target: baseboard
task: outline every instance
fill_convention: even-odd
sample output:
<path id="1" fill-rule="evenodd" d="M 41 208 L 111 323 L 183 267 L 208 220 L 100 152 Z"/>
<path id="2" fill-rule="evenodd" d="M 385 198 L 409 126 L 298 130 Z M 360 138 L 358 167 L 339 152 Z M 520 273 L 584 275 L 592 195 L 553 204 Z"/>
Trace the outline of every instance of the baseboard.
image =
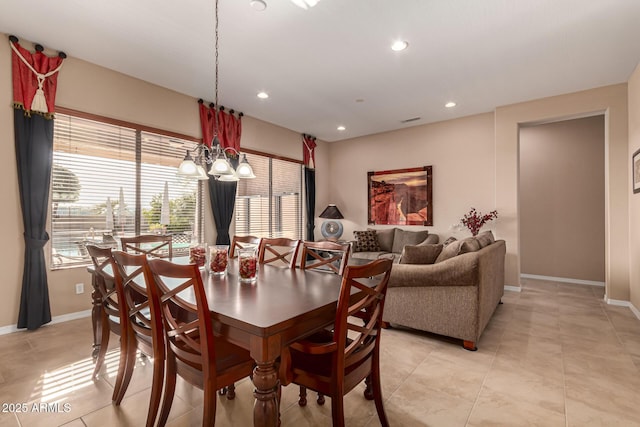
<path id="1" fill-rule="evenodd" d="M 517 292 L 521 292 L 522 290 L 520 286 L 515 286 L 505 285 L 504 288 L 507 291 Z"/>
<path id="2" fill-rule="evenodd" d="M 52 317 L 52 320 L 47 325 L 55 324 L 87 317 L 91 317 L 91 309 L 83 311 L 76 312 Z M 27 330 L 25 328 L 19 329 L 14 325 L 0 327 L 0 335 L 3 335 L 19 331 Z"/>
<path id="3" fill-rule="evenodd" d="M 606 296 L 608 295 L 604 295 L 604 300 L 607 304 L 617 306 L 628 307 L 639 320 L 640 320 L 640 310 L 639 310 L 629 301 L 611 299 Z"/>
<path id="4" fill-rule="evenodd" d="M 527 274 L 521 274 L 520 277 L 523 278 L 542 280 L 553 281 L 567 283 L 579 284 L 595 286 L 605 287 L 605 282 L 587 280 L 566 278 L 558 277 L 547 276 Z"/>

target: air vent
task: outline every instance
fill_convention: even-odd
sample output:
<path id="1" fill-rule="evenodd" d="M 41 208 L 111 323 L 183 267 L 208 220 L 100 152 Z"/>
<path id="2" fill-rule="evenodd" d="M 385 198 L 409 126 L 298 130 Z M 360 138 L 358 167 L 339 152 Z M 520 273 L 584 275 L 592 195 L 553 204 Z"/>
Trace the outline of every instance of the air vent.
<path id="1" fill-rule="evenodd" d="M 403 120 L 401 120 L 401 123 L 408 123 L 416 121 L 421 119 L 421 117 L 416 117 L 412 118 Z"/>

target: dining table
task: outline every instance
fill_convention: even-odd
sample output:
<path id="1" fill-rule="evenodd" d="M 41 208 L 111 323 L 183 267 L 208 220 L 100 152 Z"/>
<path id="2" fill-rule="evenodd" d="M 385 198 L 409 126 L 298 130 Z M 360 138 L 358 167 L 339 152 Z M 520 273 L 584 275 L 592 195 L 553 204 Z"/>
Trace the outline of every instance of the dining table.
<path id="1" fill-rule="evenodd" d="M 341 276 L 328 271 L 304 270 L 297 268 L 283 268 L 267 265 L 259 265 L 255 282 L 241 282 L 238 273 L 238 259 L 229 259 L 226 273 L 222 275 L 213 275 L 201 268 L 203 281 L 215 334 L 249 351 L 256 364 L 253 372 L 254 396 L 254 426 L 265 426 L 274 427 L 279 425 L 279 404 L 278 399 L 279 383 L 276 365 L 283 350 L 291 343 L 314 333 L 332 324 L 335 319 L 336 309 L 342 280 Z M 98 316 L 94 315 L 94 336 L 99 337 Z M 99 310 L 100 302 L 95 300 L 100 294 L 94 291 L 94 308 Z M 189 258 L 174 258 L 173 262 L 187 263 Z M 363 264 L 363 260 L 353 260 L 350 264 Z M 94 354 L 99 343 L 94 341 Z M 188 300 L 191 295 L 180 295 Z"/>

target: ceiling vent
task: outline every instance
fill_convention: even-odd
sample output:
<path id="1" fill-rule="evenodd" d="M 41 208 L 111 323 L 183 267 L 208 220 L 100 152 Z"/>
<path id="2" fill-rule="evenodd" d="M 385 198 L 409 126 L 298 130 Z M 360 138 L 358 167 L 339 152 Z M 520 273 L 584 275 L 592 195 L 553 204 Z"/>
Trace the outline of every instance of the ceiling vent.
<path id="1" fill-rule="evenodd" d="M 412 122 L 417 121 L 421 119 L 421 117 L 413 117 L 415 118 L 404 119 L 406 120 L 401 120 L 401 124 L 402 122 L 403 124 Z"/>

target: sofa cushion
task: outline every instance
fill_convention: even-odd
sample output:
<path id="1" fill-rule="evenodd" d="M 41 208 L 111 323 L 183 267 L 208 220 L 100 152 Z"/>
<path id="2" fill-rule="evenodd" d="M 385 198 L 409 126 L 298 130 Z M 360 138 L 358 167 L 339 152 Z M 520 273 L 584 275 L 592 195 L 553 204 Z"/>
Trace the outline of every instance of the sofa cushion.
<path id="1" fill-rule="evenodd" d="M 393 243 L 392 252 L 397 253 L 401 253 L 403 249 L 406 245 L 416 245 L 422 242 L 427 238 L 428 234 L 428 230 L 416 231 L 409 231 L 400 229 L 396 229 Z"/>
<path id="2" fill-rule="evenodd" d="M 379 245 L 381 251 L 392 252 L 393 246 L 393 242 L 396 228 L 392 228 L 388 229 L 367 229 L 376 231 L 378 241 Z"/>
<path id="3" fill-rule="evenodd" d="M 443 246 L 445 247 L 454 242 L 457 240 L 454 236 L 448 238 L 443 242 Z"/>
<path id="4" fill-rule="evenodd" d="M 492 231 L 489 230 L 478 234 L 475 238 L 477 239 L 481 249 L 495 242 L 495 239 L 493 235 Z"/>
<path id="5" fill-rule="evenodd" d="M 378 251 L 376 252 L 353 252 L 351 255 L 352 258 L 371 260 L 374 260 L 382 258 L 387 258 L 392 259 L 394 263 L 398 263 L 400 259 L 400 254 L 391 253 L 391 252 Z"/>
<path id="6" fill-rule="evenodd" d="M 480 244 L 477 239 L 476 237 L 470 237 L 461 241 L 460 248 L 458 254 L 473 252 L 477 251 L 481 249 Z"/>
<path id="7" fill-rule="evenodd" d="M 439 263 L 446 260 L 454 257 L 458 255 L 460 251 L 460 247 L 463 241 L 459 240 L 454 240 L 454 241 L 445 246 L 437 258 L 435 263 Z"/>
<path id="8" fill-rule="evenodd" d="M 418 246 L 426 245 L 437 244 L 439 243 L 439 238 L 438 234 L 435 234 L 429 233 L 425 240 L 418 244 Z"/>
<path id="9" fill-rule="evenodd" d="M 353 231 L 354 236 L 356 240 L 354 247 L 354 252 L 377 252 L 381 250 L 377 237 L 376 230 L 367 230 L 363 231 Z"/>
<path id="10" fill-rule="evenodd" d="M 424 245 L 406 245 L 403 250 L 399 263 L 402 264 L 433 264 L 443 249 L 443 244 L 426 244 Z"/>

